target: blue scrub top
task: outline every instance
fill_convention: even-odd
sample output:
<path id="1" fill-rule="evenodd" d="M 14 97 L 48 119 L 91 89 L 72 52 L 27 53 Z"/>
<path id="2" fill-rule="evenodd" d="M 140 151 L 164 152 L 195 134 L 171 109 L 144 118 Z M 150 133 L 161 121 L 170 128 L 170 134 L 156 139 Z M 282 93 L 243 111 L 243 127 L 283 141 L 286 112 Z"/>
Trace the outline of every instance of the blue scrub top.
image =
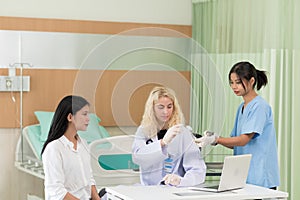
<path id="1" fill-rule="evenodd" d="M 272 111 L 270 106 L 262 97 L 258 96 L 248 103 L 242 114 L 242 110 L 244 103 L 240 105 L 237 111 L 234 127 L 231 133 L 231 137 L 239 136 L 242 134 L 256 133 L 249 143 L 244 146 L 238 146 L 234 147 L 234 155 L 252 154 L 252 158 L 247 179 L 247 183 L 265 187 L 270 188 L 279 186 L 280 180 L 279 175 L 279 171 L 277 153 L 276 131 L 275 130 Z"/>

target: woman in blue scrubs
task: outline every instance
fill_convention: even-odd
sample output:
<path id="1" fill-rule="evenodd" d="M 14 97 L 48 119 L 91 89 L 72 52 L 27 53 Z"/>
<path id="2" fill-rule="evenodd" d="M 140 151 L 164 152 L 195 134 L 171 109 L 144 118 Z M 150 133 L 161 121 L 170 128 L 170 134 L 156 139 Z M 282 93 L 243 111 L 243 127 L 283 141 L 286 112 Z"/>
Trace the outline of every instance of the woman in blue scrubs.
<path id="1" fill-rule="evenodd" d="M 202 147 L 208 144 L 220 144 L 234 150 L 234 155 L 248 154 L 252 154 L 252 156 L 247 183 L 274 189 L 279 185 L 280 180 L 277 154 L 276 131 L 275 131 L 272 111 L 270 106 L 262 97 L 258 95 L 255 89 L 260 90 L 262 86 L 266 85 L 268 81 L 267 77 L 264 71 L 257 70 L 250 62 L 239 62 L 232 67 L 229 73 L 229 79 L 230 85 L 233 91 L 237 96 L 241 96 L 244 100 L 238 108 L 233 129 L 229 138 L 220 137 L 216 134 L 212 135 L 206 134 L 200 139 L 196 139 L 196 143 Z"/>
<path id="2" fill-rule="evenodd" d="M 133 145 L 133 161 L 139 165 L 141 173 L 141 185 L 154 185 L 165 184 L 175 186 L 193 186 L 204 182 L 206 173 L 206 166 L 201 156 L 199 148 L 194 142 L 194 138 L 190 130 L 184 126 L 184 118 L 176 97 L 174 91 L 165 87 L 156 87 L 151 91 L 146 103 L 143 118 L 140 126 L 138 127 Z"/>

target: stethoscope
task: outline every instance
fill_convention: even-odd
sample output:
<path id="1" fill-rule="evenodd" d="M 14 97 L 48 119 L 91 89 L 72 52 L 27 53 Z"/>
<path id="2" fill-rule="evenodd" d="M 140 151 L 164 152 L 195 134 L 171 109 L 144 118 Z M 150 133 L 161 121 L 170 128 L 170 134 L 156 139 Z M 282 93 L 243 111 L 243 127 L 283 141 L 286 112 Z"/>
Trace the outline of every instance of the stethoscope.
<path id="1" fill-rule="evenodd" d="M 147 140 L 146 143 L 147 145 L 153 143 L 153 140 L 151 138 Z"/>
<path id="2" fill-rule="evenodd" d="M 167 131 L 166 129 L 162 129 L 164 130 L 160 130 L 157 134 L 157 138 L 158 140 L 163 138 Z M 153 143 L 153 141 L 150 137 L 150 139 L 146 140 L 146 143 L 147 145 Z"/>

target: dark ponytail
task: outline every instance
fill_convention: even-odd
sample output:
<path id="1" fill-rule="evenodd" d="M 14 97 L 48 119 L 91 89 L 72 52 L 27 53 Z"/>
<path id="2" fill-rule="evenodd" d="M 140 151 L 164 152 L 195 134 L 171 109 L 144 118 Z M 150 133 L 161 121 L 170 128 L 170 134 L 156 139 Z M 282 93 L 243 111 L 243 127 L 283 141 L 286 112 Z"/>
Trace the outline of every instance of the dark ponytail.
<path id="1" fill-rule="evenodd" d="M 267 79 L 266 72 L 264 71 L 256 70 L 257 76 L 257 90 L 260 90 L 262 86 L 266 86 L 268 82 L 268 77 Z"/>

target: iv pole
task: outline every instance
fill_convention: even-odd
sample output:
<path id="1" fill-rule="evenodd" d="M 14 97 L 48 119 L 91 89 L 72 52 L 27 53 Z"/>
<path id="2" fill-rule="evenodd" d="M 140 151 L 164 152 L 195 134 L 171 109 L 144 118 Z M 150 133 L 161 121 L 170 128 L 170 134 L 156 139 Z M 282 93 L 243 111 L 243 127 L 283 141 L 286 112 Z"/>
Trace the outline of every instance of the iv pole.
<path id="1" fill-rule="evenodd" d="M 19 125 L 20 123 L 21 145 L 21 159 L 22 163 L 24 161 L 23 148 L 24 148 L 23 143 L 23 134 L 22 136 L 23 130 L 23 67 L 26 66 L 31 67 L 33 66 L 29 63 L 23 63 L 22 60 L 22 35 L 20 32 L 19 37 L 19 62 L 11 64 L 8 65 L 12 68 L 17 68 L 17 66 L 20 66 L 20 75 L 21 79 L 20 88 L 20 118 Z"/>
<path id="2" fill-rule="evenodd" d="M 25 63 L 20 62 L 11 64 L 8 65 L 12 68 L 17 68 L 17 66 L 20 66 L 20 78 L 21 76 L 20 85 L 20 122 L 19 120 L 21 135 L 21 152 L 22 150 L 21 160 L 24 161 L 23 156 L 23 139 L 22 135 L 23 127 L 23 89 L 24 85 L 23 80 L 23 67 L 26 66 L 31 67 L 33 66 L 29 63 Z"/>

